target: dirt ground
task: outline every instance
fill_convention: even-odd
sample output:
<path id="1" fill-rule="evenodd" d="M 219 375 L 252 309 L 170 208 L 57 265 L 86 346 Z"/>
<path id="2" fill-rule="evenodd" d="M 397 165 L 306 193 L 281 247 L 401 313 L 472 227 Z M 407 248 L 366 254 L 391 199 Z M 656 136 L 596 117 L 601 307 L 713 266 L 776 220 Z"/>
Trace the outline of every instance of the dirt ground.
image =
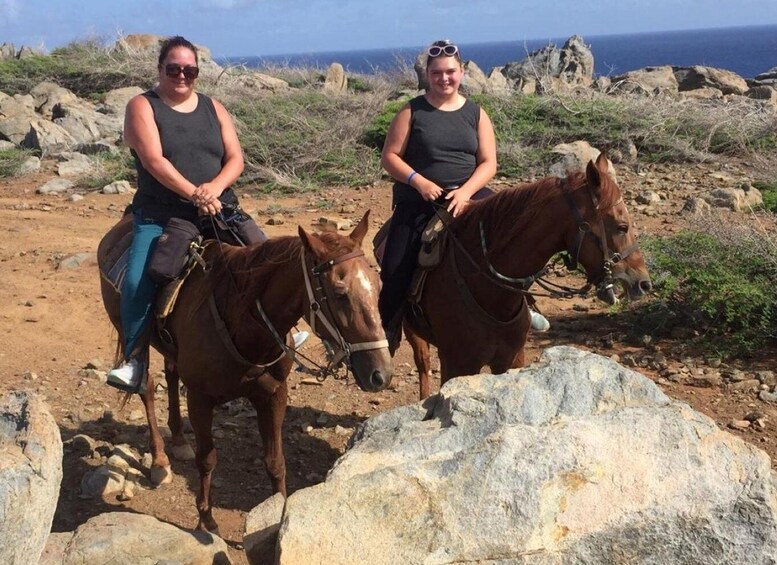
<path id="1" fill-rule="evenodd" d="M 105 371 L 113 360 L 115 334 L 102 308 L 94 253 L 101 237 L 119 218 L 131 196 L 88 193 L 75 202 L 70 195 L 38 195 L 34 190 L 52 176 L 49 162 L 42 172 L 21 178 L 0 180 L 0 218 L 6 234 L 0 241 L 0 392 L 23 389 L 36 391 L 46 398 L 65 441 L 80 433 L 111 444 L 127 443 L 141 455 L 148 450 L 147 425 L 137 396 L 120 412 L 118 394 L 83 369 L 90 363 Z M 768 452 L 774 461 L 777 454 L 777 409 L 758 399 L 758 387 L 751 382 L 758 370 L 773 370 L 775 351 L 764 351 L 757 359 L 729 364 L 695 354 L 679 333 L 675 339 L 652 341 L 633 334 L 634 312 L 612 313 L 592 298 L 564 300 L 539 299 L 538 305 L 552 323 L 550 332 L 530 335 L 527 360 L 532 363 L 547 346 L 567 344 L 616 358 L 656 381 L 667 394 L 712 417 L 722 428 L 748 417 L 761 423 L 733 432 Z M 316 385 L 304 370 L 294 370 L 290 376 L 289 409 L 284 430 L 289 493 L 320 482 L 341 453 L 352 429 L 370 415 L 418 400 L 418 380 L 408 345 L 403 343 L 395 360 L 394 382 L 389 390 L 375 394 L 362 393 L 352 381 L 333 378 Z M 252 409 L 240 400 L 218 409 L 214 427 L 219 455 L 214 494 L 215 515 L 235 563 L 246 563 L 241 539 L 246 513 L 272 493 L 260 457 L 260 439 Z M 158 490 L 142 489 L 130 501 L 80 499 L 79 486 L 84 473 L 101 462 L 65 449 L 64 478 L 52 531 L 71 531 L 98 513 L 121 510 L 144 513 L 183 528 L 192 528 L 197 522 L 193 493 L 199 480 L 193 462 L 173 462 L 174 480 Z M 368 187 L 330 189 L 316 195 L 293 198 L 266 197 L 243 191 L 242 202 L 271 236 L 294 233 L 299 225 L 313 230 L 322 216 L 359 219 L 365 209 L 372 209 L 370 237 L 390 213 L 390 186 L 385 182 Z M 664 233 L 679 229 L 685 220 L 679 213 L 685 195 L 703 187 L 705 180 L 720 172 L 718 166 L 618 171 L 628 202 L 645 186 L 669 196 L 658 208 L 629 206 L 634 219 L 643 232 Z M 166 422 L 165 390 L 157 389 L 159 422 Z M 303 351 L 320 359 L 322 351 L 318 341 L 312 338 Z M 264 225 L 271 216 L 283 216 L 283 225 Z M 84 261 L 74 266 L 62 261 L 75 256 Z M 160 358 L 154 357 L 151 371 L 160 371 Z M 735 177 L 744 171 L 736 168 L 722 172 Z M 432 389 L 439 389 L 438 373 Z M 510 186 L 505 180 L 494 187 Z"/>

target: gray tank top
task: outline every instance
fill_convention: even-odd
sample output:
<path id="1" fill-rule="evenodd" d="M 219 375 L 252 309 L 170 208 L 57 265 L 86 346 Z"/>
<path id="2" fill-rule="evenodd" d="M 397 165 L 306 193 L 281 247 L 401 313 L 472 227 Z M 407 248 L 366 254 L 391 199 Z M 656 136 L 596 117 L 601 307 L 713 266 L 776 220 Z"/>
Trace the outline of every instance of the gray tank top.
<path id="1" fill-rule="evenodd" d="M 212 180 L 221 170 L 225 153 L 218 118 L 212 100 L 208 97 L 198 93 L 198 104 L 194 111 L 187 113 L 178 112 L 167 106 L 152 89 L 143 94 L 151 105 L 160 137 L 163 154 L 184 177 L 195 185 Z M 138 190 L 133 201 L 133 206 L 141 208 L 153 216 L 153 210 L 163 208 L 166 216 L 188 216 L 197 211 L 194 205 L 167 188 L 144 168 L 134 149 L 132 153 L 134 158 L 138 176 Z M 220 200 L 225 203 L 234 204 L 236 200 L 233 190 L 229 189 L 222 193 Z"/>
<path id="2" fill-rule="evenodd" d="M 476 155 L 479 147 L 478 138 L 478 129 L 480 114 L 480 107 L 468 99 L 460 109 L 453 111 L 443 111 L 436 108 L 428 102 L 423 95 L 410 100 L 411 116 L 410 132 L 404 155 L 404 159 L 415 171 L 442 187 L 459 186 L 468 180 L 473 173 L 477 165 Z M 411 187 L 398 182 L 394 192 L 394 203 L 409 200 L 422 200 L 420 194 Z"/>

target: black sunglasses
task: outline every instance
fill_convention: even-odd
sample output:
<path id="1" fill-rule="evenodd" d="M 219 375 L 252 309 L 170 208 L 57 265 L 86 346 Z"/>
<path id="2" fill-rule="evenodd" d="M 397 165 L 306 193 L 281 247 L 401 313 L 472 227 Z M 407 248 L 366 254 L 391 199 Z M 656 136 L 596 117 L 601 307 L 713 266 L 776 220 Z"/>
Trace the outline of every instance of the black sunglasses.
<path id="1" fill-rule="evenodd" d="M 168 77 L 177 78 L 182 72 L 187 80 L 193 80 L 197 78 L 199 74 L 199 67 L 195 66 L 183 66 L 176 64 L 166 64 L 164 68 L 165 73 Z"/>
<path id="2" fill-rule="evenodd" d="M 455 56 L 458 52 L 458 47 L 454 44 L 448 44 L 443 46 L 433 45 L 427 49 L 427 53 L 429 57 L 434 58 L 438 57 L 442 55 L 449 56 Z"/>

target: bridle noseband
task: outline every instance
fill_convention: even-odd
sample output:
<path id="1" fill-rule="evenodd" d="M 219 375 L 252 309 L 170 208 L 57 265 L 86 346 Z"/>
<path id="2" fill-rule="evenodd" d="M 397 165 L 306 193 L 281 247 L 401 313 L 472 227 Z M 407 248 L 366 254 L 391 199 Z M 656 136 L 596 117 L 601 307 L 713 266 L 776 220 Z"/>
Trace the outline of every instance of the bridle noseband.
<path id="1" fill-rule="evenodd" d="M 603 218 L 599 217 L 600 232 L 605 235 L 603 239 L 593 231 L 591 224 L 584 219 L 568 185 L 567 181 L 563 178 L 562 185 L 562 192 L 576 222 L 578 228 L 572 248 L 563 258 L 566 268 L 573 271 L 578 268 L 580 252 L 586 236 L 591 236 L 601 252 L 603 259 L 603 267 L 601 275 L 595 279 L 588 277 L 588 285 L 595 287 L 598 293 L 612 288 L 615 280 L 612 273 L 614 266 L 640 248 L 636 242 L 620 253 L 611 251 L 607 243 L 606 231 Z M 586 191 L 591 199 L 594 211 L 598 209 L 599 200 L 588 186 Z M 622 202 L 622 198 L 613 205 L 615 206 Z"/>
<path id="2" fill-rule="evenodd" d="M 387 339 L 365 342 L 350 343 L 346 340 L 337 326 L 332 320 L 336 320 L 331 306 L 331 302 L 322 276 L 336 265 L 352 259 L 365 256 L 361 248 L 351 252 L 308 268 L 303 247 L 301 254 L 302 267 L 310 306 L 306 319 L 313 332 L 333 349 L 334 353 L 326 370 L 337 368 L 343 360 L 350 366 L 350 355 L 355 352 L 379 349 L 388 347 Z M 320 335 L 317 329 L 317 321 L 327 329 L 331 338 L 335 340 L 334 345 Z M 315 280 L 315 287 L 311 282 L 311 275 Z"/>

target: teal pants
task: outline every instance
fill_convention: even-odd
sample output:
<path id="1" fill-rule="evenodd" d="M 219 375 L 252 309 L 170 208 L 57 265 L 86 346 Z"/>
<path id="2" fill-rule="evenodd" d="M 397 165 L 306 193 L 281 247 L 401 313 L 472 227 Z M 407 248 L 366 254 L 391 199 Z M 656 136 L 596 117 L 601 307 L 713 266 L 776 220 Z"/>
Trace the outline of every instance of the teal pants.
<path id="1" fill-rule="evenodd" d="M 124 338 L 124 352 L 125 358 L 129 358 L 138 343 L 138 339 L 143 333 L 153 314 L 153 305 L 157 290 L 157 284 L 151 280 L 147 273 L 147 265 L 156 244 L 164 229 L 164 225 L 155 220 L 142 217 L 141 210 L 133 212 L 133 240 L 130 248 L 127 272 L 122 286 L 121 295 L 120 312 Z"/>

